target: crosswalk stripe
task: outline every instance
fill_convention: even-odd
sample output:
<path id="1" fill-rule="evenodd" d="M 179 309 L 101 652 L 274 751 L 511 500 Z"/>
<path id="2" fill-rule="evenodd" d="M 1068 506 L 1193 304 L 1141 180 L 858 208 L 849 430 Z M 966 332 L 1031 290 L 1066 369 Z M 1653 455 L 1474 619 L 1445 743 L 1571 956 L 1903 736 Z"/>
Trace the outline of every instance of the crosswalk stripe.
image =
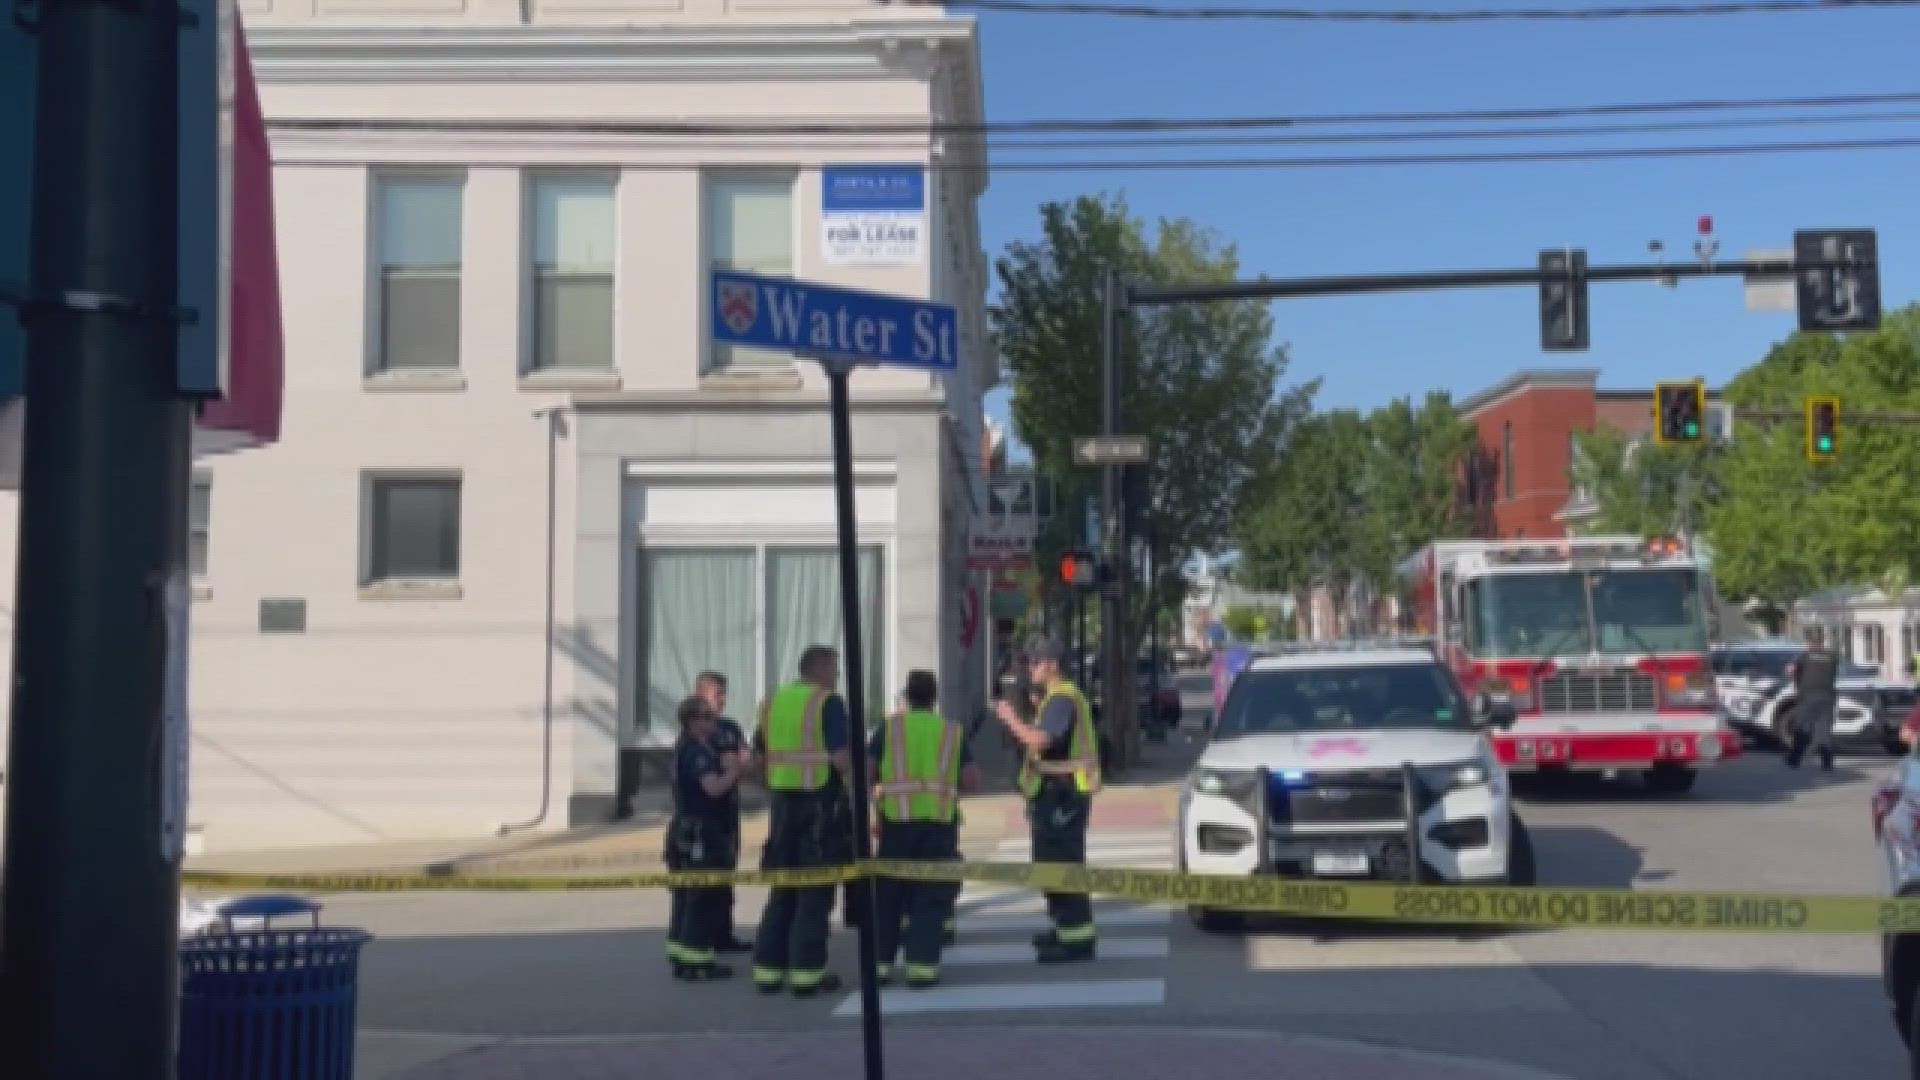
<path id="1" fill-rule="evenodd" d="M 1034 950 L 1030 942 L 1009 941 L 989 943 L 955 945 L 942 952 L 942 966 L 983 966 L 1001 964 L 1024 965 L 1034 963 Z M 1099 961 L 1166 959 L 1170 954 L 1170 943 L 1167 937 L 1103 937 L 1097 944 L 1097 956 Z"/>
<path id="2" fill-rule="evenodd" d="M 881 1010 L 886 1015 L 963 1011 L 1032 1009 L 1060 1009 L 1159 1005 L 1165 1002 L 1166 990 L 1164 979 L 1124 979 L 1120 980 L 1054 981 L 935 987 L 928 989 L 886 988 L 881 993 Z M 844 999 L 831 1015 L 836 1018 L 851 1018 L 860 1015 L 860 1000 L 857 992 Z"/>
<path id="3" fill-rule="evenodd" d="M 995 934 L 1022 932 L 1037 932 L 1051 927 L 1051 922 L 1044 911 L 971 916 L 963 911 L 958 916 L 959 933 L 963 937 L 978 933 Z M 1172 911 L 1162 908 L 1134 908 L 1105 911 L 1096 910 L 1095 925 L 1099 928 L 1163 927 L 1171 921 Z"/>

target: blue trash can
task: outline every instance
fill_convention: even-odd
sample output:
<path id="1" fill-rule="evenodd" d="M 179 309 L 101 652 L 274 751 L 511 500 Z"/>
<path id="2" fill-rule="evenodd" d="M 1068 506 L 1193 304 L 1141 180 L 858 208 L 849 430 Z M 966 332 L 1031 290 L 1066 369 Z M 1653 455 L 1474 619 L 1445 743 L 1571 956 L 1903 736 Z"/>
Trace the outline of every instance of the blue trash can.
<path id="1" fill-rule="evenodd" d="M 222 906 L 220 923 L 180 945 L 182 989 L 178 1080 L 351 1080 L 353 1073 L 358 960 L 369 933 L 357 929 L 320 927 L 318 904 L 295 896 L 255 896 Z M 309 916 L 310 927 L 276 928 L 274 918 Z M 236 929 L 236 920 L 258 920 L 259 928 Z"/>

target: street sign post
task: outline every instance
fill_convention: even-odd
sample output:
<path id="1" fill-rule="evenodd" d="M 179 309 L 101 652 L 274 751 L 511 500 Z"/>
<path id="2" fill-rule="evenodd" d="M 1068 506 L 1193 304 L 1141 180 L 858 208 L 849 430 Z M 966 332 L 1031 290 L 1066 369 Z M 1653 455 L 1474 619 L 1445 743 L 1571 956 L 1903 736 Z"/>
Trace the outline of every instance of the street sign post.
<path id="1" fill-rule="evenodd" d="M 941 372 L 958 367 L 958 326 L 954 309 L 947 305 L 808 282 L 717 270 L 712 276 L 710 296 L 714 340 L 719 343 L 785 350 L 820 361 L 829 379 L 829 402 L 845 646 L 844 662 L 850 723 L 854 854 L 863 860 L 871 856 L 871 840 L 865 699 L 848 377 L 855 366 L 884 364 Z M 856 924 L 866 1080 L 880 1080 L 884 1077 L 874 921 L 867 917 Z M 878 910 L 870 878 L 862 881 L 867 912 Z"/>
<path id="2" fill-rule="evenodd" d="M 1076 464 L 1092 467 L 1119 466 L 1146 463 L 1149 453 L 1149 440 L 1143 435 L 1116 435 L 1076 439 L 1072 450 Z"/>

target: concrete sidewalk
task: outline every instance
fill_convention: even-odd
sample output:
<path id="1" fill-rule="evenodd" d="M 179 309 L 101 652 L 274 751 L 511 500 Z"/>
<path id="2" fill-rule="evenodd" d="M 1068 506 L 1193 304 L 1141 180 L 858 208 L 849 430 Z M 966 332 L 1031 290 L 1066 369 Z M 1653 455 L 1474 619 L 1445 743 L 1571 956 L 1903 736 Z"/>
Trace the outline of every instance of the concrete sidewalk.
<path id="1" fill-rule="evenodd" d="M 1231 1076 L 1241 1080 L 1562 1080 L 1552 1074 L 1511 1065 L 1317 1038 L 1247 1031 L 1097 1027 L 958 1027 L 894 1029 L 886 1043 L 887 1074 L 924 1080 L 1116 1080 L 1184 1080 L 1197 1074 Z M 567 1038 L 495 1042 L 450 1054 L 435 1061 L 387 1075 L 392 1080 L 610 1080 L 617 1077 L 722 1075 L 730 1080 L 792 1080 L 796 1077 L 861 1075 L 862 1055 L 858 1030 L 851 1028 L 831 1034 L 740 1034 L 611 1039 Z"/>
<path id="2" fill-rule="evenodd" d="M 661 870 L 666 814 L 652 809 L 635 820 L 560 831 L 464 840 L 412 841 L 209 854 L 188 858 L 188 871 L 246 874 L 331 874 L 376 873 L 435 876 L 552 876 L 612 874 Z M 1134 779 L 1108 786 L 1095 798 L 1092 829 L 1144 829 L 1173 824 L 1178 802 L 1177 780 L 1190 764 L 1193 748 L 1184 742 L 1150 748 Z M 1004 748 L 993 743 L 979 751 L 990 782 L 988 792 L 963 799 L 962 852 L 969 857 L 985 856 L 1003 839 L 1026 833 L 1024 800 L 994 778 L 1010 778 L 1014 767 Z M 743 866 L 755 866 L 768 827 L 763 793 L 749 793 L 742 838 Z"/>

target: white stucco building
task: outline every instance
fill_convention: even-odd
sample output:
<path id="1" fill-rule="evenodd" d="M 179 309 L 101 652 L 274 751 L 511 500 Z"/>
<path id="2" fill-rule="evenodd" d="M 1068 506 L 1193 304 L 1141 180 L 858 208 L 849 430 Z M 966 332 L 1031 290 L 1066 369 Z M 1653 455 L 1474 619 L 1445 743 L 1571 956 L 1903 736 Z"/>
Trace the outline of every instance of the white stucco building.
<path id="1" fill-rule="evenodd" d="M 810 362 L 714 347 L 705 300 L 708 270 L 726 266 L 943 300 L 961 311 L 962 367 L 950 377 L 873 369 L 854 376 L 855 448 L 872 703 L 883 707 L 912 667 L 937 670 L 951 711 L 978 708 L 985 672 L 960 630 L 967 526 L 980 497 L 981 393 L 998 378 L 984 335 L 986 272 L 974 209 L 985 183 L 976 28 L 937 9 L 827 0 L 242 0 L 274 148 L 287 364 L 284 438 L 274 447 L 203 460 L 195 510 L 201 587 L 194 613 L 192 821 L 202 851 L 489 834 L 503 823 L 535 816 L 550 783 L 549 828 L 607 819 L 622 766 L 644 765 L 673 739 L 673 707 L 703 668 L 727 672 L 741 719 L 811 643 L 840 643 L 824 379 Z M 552 756 L 543 778 L 549 423 L 535 411 L 558 407 Z M 822 217 L 864 199 L 894 213 L 881 243 L 864 244 L 859 219 Z"/>

